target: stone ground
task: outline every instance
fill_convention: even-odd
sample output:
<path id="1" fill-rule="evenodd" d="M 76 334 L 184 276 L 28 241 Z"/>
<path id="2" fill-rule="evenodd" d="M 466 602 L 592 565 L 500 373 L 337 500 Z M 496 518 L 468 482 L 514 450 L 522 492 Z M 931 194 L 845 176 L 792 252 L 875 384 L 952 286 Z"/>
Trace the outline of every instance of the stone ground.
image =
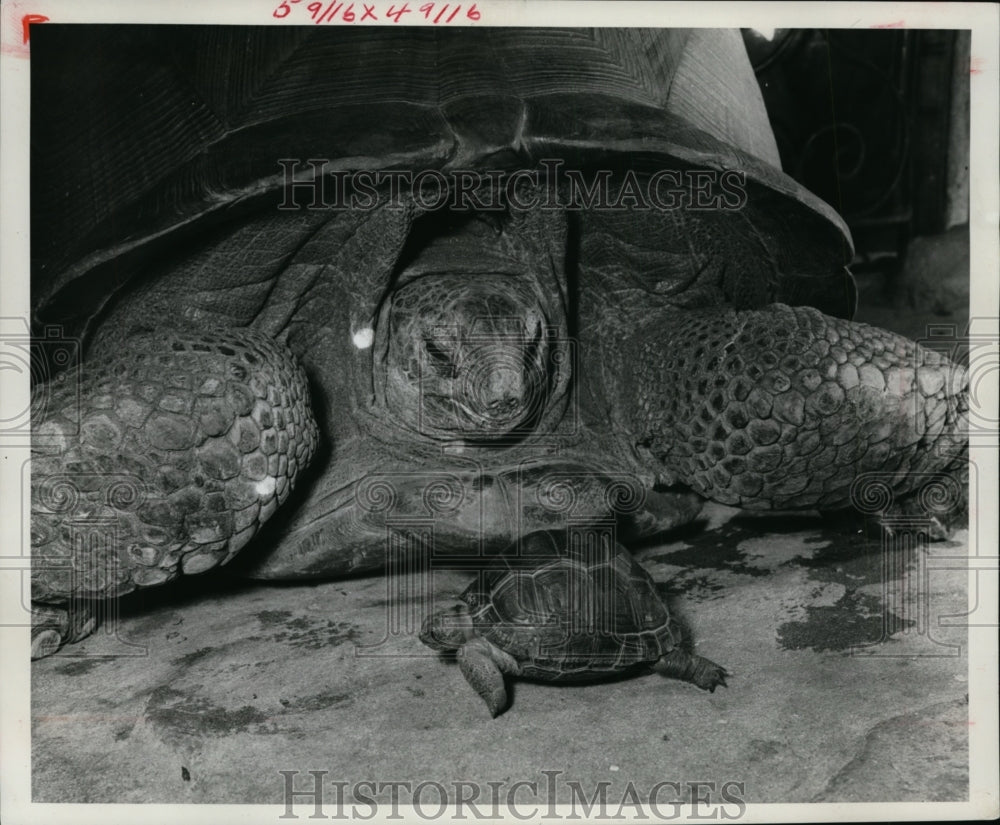
<path id="1" fill-rule="evenodd" d="M 966 553 L 966 531 L 923 552 L 881 546 L 877 531 L 803 515 L 751 517 L 711 504 L 698 526 L 638 553 L 689 630 L 698 651 L 731 669 L 730 685 L 711 694 L 653 674 L 605 684 L 570 687 L 518 682 L 511 709 L 493 721 L 454 664 L 429 653 L 405 626 L 420 626 L 416 611 L 389 616 L 387 580 L 380 576 L 304 586 L 225 585 L 206 576 L 183 594 L 162 589 L 122 612 L 117 639 L 106 631 L 33 666 L 33 797 L 36 802 L 177 802 L 282 803 L 283 770 L 305 771 L 327 769 L 330 780 L 474 782 L 544 780 L 543 770 L 561 770 L 560 801 L 569 801 L 569 779 L 590 788 L 607 779 L 610 799 L 619 800 L 629 779 L 642 795 L 661 780 L 743 782 L 747 802 L 963 800 L 968 786 L 967 664 L 964 629 L 939 626 L 938 617 L 967 611 L 966 573 L 934 568 Z M 432 589 L 439 604 L 458 595 L 469 576 L 436 570 Z M 417 579 L 411 576 L 393 584 L 416 606 Z"/>
<path id="2" fill-rule="evenodd" d="M 945 569 L 947 556 L 967 555 L 968 531 L 924 551 L 882 546 L 879 531 L 858 522 L 834 523 L 809 515 L 753 517 L 710 504 L 698 524 L 638 553 L 686 623 L 697 651 L 730 668 L 729 686 L 712 694 L 654 675 L 576 688 L 517 682 L 512 708 L 494 721 L 453 664 L 427 652 L 412 632 L 421 620 L 415 577 L 396 579 L 393 585 L 413 609 L 390 615 L 391 592 L 384 576 L 297 586 L 268 586 L 228 582 L 210 574 L 179 588 L 150 591 L 122 609 L 116 637 L 105 631 L 32 666 L 33 796 L 35 802 L 283 802 L 283 770 L 301 771 L 296 787 L 308 783 L 307 770 L 328 770 L 328 781 L 468 781 L 480 784 L 529 780 L 545 785 L 544 771 L 559 771 L 559 801 L 569 801 L 569 781 L 577 781 L 590 797 L 600 781 L 612 783 L 607 798 L 620 801 L 629 780 L 643 796 L 660 781 L 743 782 L 746 802 L 965 800 L 969 769 L 966 632 L 938 618 L 967 612 L 966 573 Z M 928 310 L 917 316 L 912 306 L 878 306 L 878 285 L 862 283 L 859 318 L 918 337 L 927 323 L 954 322 L 964 331 L 968 269 L 959 229 L 929 247 L 946 251 L 914 258 L 913 297 L 935 284 L 935 301 L 913 301 Z M 439 605 L 465 587 L 467 575 L 436 570 L 432 590 Z"/>

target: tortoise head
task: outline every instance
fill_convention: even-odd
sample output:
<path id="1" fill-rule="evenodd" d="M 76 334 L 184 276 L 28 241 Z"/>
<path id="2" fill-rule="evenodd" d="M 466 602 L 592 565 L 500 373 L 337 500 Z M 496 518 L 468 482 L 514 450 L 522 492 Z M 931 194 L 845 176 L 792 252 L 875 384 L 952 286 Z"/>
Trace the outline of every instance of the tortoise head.
<path id="1" fill-rule="evenodd" d="M 446 273 L 422 276 L 398 288 L 390 299 L 386 397 L 390 412 L 398 422 L 421 433 L 437 437 L 487 441 L 528 431 L 545 409 L 551 384 L 548 373 L 549 347 L 546 316 L 529 286 L 520 278 L 502 274 Z"/>
<path id="2" fill-rule="evenodd" d="M 451 608 L 438 611 L 432 614 L 425 619 L 419 635 L 420 640 L 429 647 L 440 652 L 451 652 L 459 649 L 475 635 L 470 614 L 465 604 L 458 604 Z"/>

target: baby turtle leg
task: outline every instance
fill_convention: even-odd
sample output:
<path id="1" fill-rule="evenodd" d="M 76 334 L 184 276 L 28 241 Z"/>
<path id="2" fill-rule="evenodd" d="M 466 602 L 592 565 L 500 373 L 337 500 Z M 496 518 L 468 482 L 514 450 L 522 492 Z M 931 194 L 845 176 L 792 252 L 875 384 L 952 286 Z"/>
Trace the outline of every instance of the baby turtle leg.
<path id="1" fill-rule="evenodd" d="M 503 673 L 517 674 L 521 669 L 513 658 L 484 639 L 476 638 L 463 645 L 458 652 L 458 663 L 465 678 L 485 702 L 493 718 L 497 717 L 507 706 L 508 700 Z"/>
<path id="2" fill-rule="evenodd" d="M 726 679 L 728 674 L 725 668 L 701 656 L 686 653 L 682 650 L 676 648 L 660 658 L 653 666 L 654 670 L 664 676 L 690 682 L 712 693 L 718 685 L 727 686 Z"/>

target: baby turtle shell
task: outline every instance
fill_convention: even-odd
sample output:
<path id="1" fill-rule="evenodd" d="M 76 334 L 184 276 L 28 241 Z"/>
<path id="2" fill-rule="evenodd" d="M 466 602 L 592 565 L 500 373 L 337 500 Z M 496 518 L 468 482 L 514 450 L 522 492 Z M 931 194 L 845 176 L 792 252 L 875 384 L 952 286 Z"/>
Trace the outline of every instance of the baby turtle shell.
<path id="1" fill-rule="evenodd" d="M 611 546 L 607 538 L 600 544 L 571 546 L 565 542 L 565 532 L 551 531 L 531 534 L 517 547 L 499 556 L 489 571 L 465 591 L 462 598 L 468 604 L 476 632 L 521 662 L 523 676 L 558 681 L 592 680 L 637 665 L 651 663 L 673 650 L 681 639 L 664 601 L 657 595 L 651 577 L 621 545 Z"/>
<path id="2" fill-rule="evenodd" d="M 610 535 L 571 530 L 532 532 L 497 558 L 462 595 L 463 603 L 428 616 L 419 635 L 423 643 L 436 650 L 455 653 L 463 676 L 482 698 L 494 718 L 509 705 L 504 674 L 555 682 L 594 681 L 646 666 L 709 691 L 726 684 L 727 670 L 680 647 L 681 633 L 647 573 Z"/>

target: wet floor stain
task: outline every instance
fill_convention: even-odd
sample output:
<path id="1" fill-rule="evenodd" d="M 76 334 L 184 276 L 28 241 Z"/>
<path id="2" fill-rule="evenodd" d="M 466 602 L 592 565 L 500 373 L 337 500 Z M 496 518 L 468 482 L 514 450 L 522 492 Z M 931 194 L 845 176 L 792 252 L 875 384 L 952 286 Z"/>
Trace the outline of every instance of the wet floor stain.
<path id="1" fill-rule="evenodd" d="M 290 711 L 316 711 L 348 703 L 353 701 L 351 694 L 332 690 L 322 692 L 293 699 L 279 699 L 280 705 Z"/>
<path id="2" fill-rule="evenodd" d="M 332 647 L 356 641 L 360 638 L 359 628 L 352 623 L 329 620 L 324 620 L 314 623 L 303 619 L 300 623 L 290 622 L 288 632 L 277 633 L 273 637 L 274 641 L 288 644 L 294 647 L 315 650 L 327 647 Z"/>
<path id="3" fill-rule="evenodd" d="M 680 573 L 665 581 L 653 583 L 661 598 L 668 600 L 672 597 L 683 595 L 698 601 L 722 598 L 726 591 L 726 585 L 709 575 L 695 573 L 690 571 Z"/>
<path id="4" fill-rule="evenodd" d="M 898 605 L 886 603 L 884 595 L 917 572 L 920 552 L 912 542 L 883 540 L 881 534 L 835 524 L 831 527 L 823 517 L 776 515 L 737 516 L 718 528 L 701 533 L 688 533 L 680 549 L 643 557 L 644 562 L 662 564 L 669 569 L 669 578 L 656 584 L 661 595 L 703 601 L 723 598 L 733 585 L 733 576 L 759 578 L 799 570 L 806 583 L 813 582 L 818 586 L 812 591 L 807 584 L 789 605 L 797 617 L 778 625 L 775 642 L 780 649 L 825 652 L 847 652 L 854 648 L 877 644 L 912 627 L 915 622 L 889 608 Z M 768 557 L 768 546 L 762 546 L 761 536 L 774 536 L 781 552 Z M 840 592 L 831 604 L 828 596 Z M 817 603 L 825 594 L 827 603 Z M 879 584 L 887 589 L 879 594 Z"/>
<path id="5" fill-rule="evenodd" d="M 747 529 L 739 524 L 734 519 L 718 529 L 685 539 L 685 547 L 670 552 L 646 557 L 647 561 L 664 563 L 690 569 L 711 569 L 732 572 L 752 576 L 761 576 L 768 575 L 768 571 L 748 563 L 748 555 L 740 546 L 740 541 L 760 535 L 759 531 Z"/>
<path id="6" fill-rule="evenodd" d="M 913 620 L 908 620 L 885 608 L 880 598 L 854 592 L 846 592 L 833 606 L 805 606 L 806 618 L 801 621 L 786 622 L 778 628 L 777 639 L 780 647 L 786 650 L 810 649 L 817 652 L 830 651 L 847 651 L 855 647 L 877 644 L 915 624 Z"/>
<path id="7" fill-rule="evenodd" d="M 292 612 L 287 610 L 264 610 L 259 611 L 254 614 L 257 619 L 264 628 L 268 628 L 282 625 L 292 618 Z"/>
<path id="8" fill-rule="evenodd" d="M 97 657 L 87 657 L 78 659 L 56 667 L 56 671 L 62 675 L 71 676 L 77 676 L 88 673 L 95 667 L 107 661 L 106 659 Z"/>
<path id="9" fill-rule="evenodd" d="M 880 581 L 882 575 L 884 554 L 894 552 L 891 548 L 883 549 L 879 542 L 855 538 L 835 537 L 835 540 L 809 554 L 798 557 L 794 561 L 796 566 L 806 569 L 810 579 L 820 582 L 835 582 L 855 587 Z"/>
<path id="10" fill-rule="evenodd" d="M 296 616 L 289 610 L 264 610 L 254 614 L 264 629 L 278 630 L 270 636 L 273 641 L 299 648 L 314 650 L 342 645 L 348 642 L 355 642 L 360 638 L 361 632 L 358 626 L 349 622 L 340 622 L 313 616 Z"/>
<path id="11" fill-rule="evenodd" d="M 222 737 L 248 731 L 252 728 L 255 733 L 267 733 L 266 724 L 270 718 L 261 709 L 248 705 L 235 709 L 227 709 L 214 704 L 203 697 L 193 696 L 168 686 L 159 686 L 151 692 L 145 708 L 145 718 L 167 738 L 175 738 L 179 736 L 211 737 Z"/>
<path id="12" fill-rule="evenodd" d="M 217 651 L 217 648 L 209 646 L 203 647 L 175 658 L 171 660 L 175 664 L 186 668 L 191 666 Z"/>

